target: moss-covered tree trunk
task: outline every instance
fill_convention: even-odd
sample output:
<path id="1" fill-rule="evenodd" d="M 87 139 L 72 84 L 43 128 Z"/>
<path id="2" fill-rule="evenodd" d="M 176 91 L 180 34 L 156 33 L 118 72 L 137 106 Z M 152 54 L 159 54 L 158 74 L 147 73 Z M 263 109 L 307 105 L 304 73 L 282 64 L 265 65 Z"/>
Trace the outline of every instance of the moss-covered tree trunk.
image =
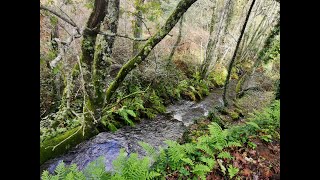
<path id="1" fill-rule="evenodd" d="M 93 100 L 94 104 L 95 116 L 96 118 L 100 118 L 102 108 L 104 104 L 105 96 L 106 82 L 106 78 L 109 73 L 109 69 L 111 64 L 111 57 L 113 45 L 115 40 L 115 36 L 99 35 L 98 34 L 96 42 L 94 58 L 93 63 L 92 81 L 94 90 L 94 95 Z M 112 34 L 116 34 L 117 32 L 119 16 L 119 0 L 109 0 L 108 5 L 108 11 L 104 19 L 103 25 L 100 29 L 104 32 L 108 32 Z"/>
<path id="2" fill-rule="evenodd" d="M 112 96 L 117 89 L 121 84 L 124 79 L 128 73 L 141 63 L 141 62 L 145 60 L 145 59 L 154 47 L 167 35 L 179 20 L 181 17 L 193 3 L 197 1 L 198 0 L 181 0 L 178 4 L 176 8 L 167 20 L 166 22 L 157 33 L 150 38 L 142 48 L 136 56 L 131 59 L 124 65 L 123 66 L 118 73 L 115 79 L 110 85 L 106 92 L 106 102 L 110 102 Z"/>
<path id="3" fill-rule="evenodd" d="M 81 45 L 82 53 L 80 59 L 81 67 L 76 65 L 72 72 L 72 77 L 79 74 L 80 70 L 84 81 L 84 103 L 83 108 L 84 122 L 79 131 L 79 127 L 75 128 L 68 131 L 53 138 L 48 139 L 41 143 L 40 144 L 40 165 L 46 161 L 63 153 L 84 140 L 89 138 L 96 134 L 97 132 L 94 122 L 93 107 L 92 103 L 93 95 L 91 79 L 92 65 L 93 64 L 94 50 L 97 33 L 100 29 L 100 24 L 103 20 L 105 16 L 107 11 L 107 7 L 108 3 L 104 0 L 95 0 L 93 11 L 91 13 L 86 25 L 86 28 L 83 32 L 83 39 Z M 65 93 L 66 96 L 69 93 Z"/>
<path id="4" fill-rule="evenodd" d="M 236 47 L 231 60 L 230 64 L 229 64 L 227 77 L 225 83 L 223 95 L 223 98 L 224 106 L 228 106 L 228 102 L 226 96 L 229 82 L 231 74 L 231 72 L 237 53 L 241 40 L 244 34 L 245 29 L 253 7 L 255 2 L 255 0 L 252 0 L 250 7 L 246 15 L 246 18 L 241 30 L 240 35 L 237 41 Z"/>
<path id="5" fill-rule="evenodd" d="M 144 2 L 144 0 L 135 0 L 135 15 L 133 23 L 133 32 L 134 38 L 141 39 L 142 37 L 143 28 L 142 13 L 141 7 L 143 6 Z M 137 41 L 133 41 L 133 56 L 137 55 L 137 54 L 139 51 L 139 49 L 141 42 Z"/>

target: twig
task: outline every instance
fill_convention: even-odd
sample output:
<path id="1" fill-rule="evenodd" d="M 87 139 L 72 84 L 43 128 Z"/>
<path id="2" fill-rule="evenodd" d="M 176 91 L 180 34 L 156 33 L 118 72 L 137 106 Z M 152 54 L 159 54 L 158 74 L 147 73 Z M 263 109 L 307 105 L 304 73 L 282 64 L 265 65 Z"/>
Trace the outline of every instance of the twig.
<path id="1" fill-rule="evenodd" d="M 129 39 L 135 41 L 147 41 L 148 39 L 149 38 L 144 39 L 146 38 L 136 38 L 130 37 L 126 35 L 114 34 L 115 33 L 101 32 L 101 31 L 97 33 L 102 35 L 109 36 L 116 36 Z"/>
<path id="2" fill-rule="evenodd" d="M 68 47 L 69 47 L 73 40 L 77 38 L 82 37 L 77 33 L 79 32 L 74 32 L 72 36 L 69 37 L 66 41 L 67 42 L 61 42 L 61 41 L 56 39 L 57 42 L 60 42 L 61 45 L 59 49 L 59 53 L 57 57 L 53 60 L 50 63 L 51 68 L 52 68 L 56 67 L 57 63 L 61 60 L 64 55 L 67 48 Z"/>
<path id="3" fill-rule="evenodd" d="M 71 18 L 67 17 L 64 16 L 59 13 L 53 9 L 40 4 L 40 10 L 45 10 L 50 12 L 58 17 L 72 26 L 75 27 L 78 33 L 81 34 L 80 31 L 79 25 L 78 27 Z"/>

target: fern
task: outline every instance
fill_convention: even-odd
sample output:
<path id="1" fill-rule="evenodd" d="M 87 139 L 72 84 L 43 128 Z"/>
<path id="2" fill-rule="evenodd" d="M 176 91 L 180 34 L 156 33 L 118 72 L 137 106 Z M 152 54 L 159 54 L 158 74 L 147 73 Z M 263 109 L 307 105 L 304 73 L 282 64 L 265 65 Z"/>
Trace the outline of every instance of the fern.
<path id="1" fill-rule="evenodd" d="M 257 129 L 261 129 L 258 124 L 255 123 L 255 122 L 249 121 L 251 122 L 246 122 L 246 124 L 248 124 L 256 128 Z"/>
<path id="2" fill-rule="evenodd" d="M 78 170 L 76 165 L 74 164 L 73 163 L 70 167 L 66 167 L 64 163 L 65 162 L 60 162 L 56 168 L 55 170 L 55 174 L 51 176 L 47 170 L 43 171 L 41 178 L 43 180 L 85 180 L 86 178 L 84 174 L 80 171 Z"/>
<path id="3" fill-rule="evenodd" d="M 41 179 L 44 180 L 50 180 L 50 176 L 48 171 L 46 170 L 42 172 L 42 174 Z"/>
<path id="4" fill-rule="evenodd" d="M 215 161 L 213 158 L 201 157 L 200 158 L 201 161 L 206 163 L 210 169 L 214 168 L 216 162 Z"/>
<path id="5" fill-rule="evenodd" d="M 196 165 L 195 165 L 192 171 L 193 173 L 202 179 L 205 179 L 206 176 L 205 175 L 212 170 L 207 166 L 202 164 L 198 164 Z"/>
<path id="6" fill-rule="evenodd" d="M 224 151 L 218 154 L 218 158 L 230 159 L 234 159 L 233 158 L 230 154 L 229 152 Z"/>
<path id="7" fill-rule="evenodd" d="M 228 142 L 226 146 L 229 147 L 241 147 L 242 145 L 238 142 Z"/>
<path id="8" fill-rule="evenodd" d="M 228 170 L 229 175 L 230 179 L 234 177 L 239 171 L 239 169 L 234 167 L 231 165 L 229 165 Z"/>
<path id="9" fill-rule="evenodd" d="M 158 155 L 157 154 L 156 149 L 147 143 L 143 142 L 138 142 L 138 143 L 145 151 L 147 155 L 147 156 L 151 157 L 154 161 L 156 159 Z"/>
<path id="10" fill-rule="evenodd" d="M 194 165 L 193 161 L 189 158 L 182 158 L 181 160 L 186 163 L 190 165 Z"/>
<path id="11" fill-rule="evenodd" d="M 196 147 L 196 148 L 201 150 L 207 154 L 207 155 L 212 156 L 214 155 L 214 153 L 207 144 L 205 144 L 201 143 L 203 144 L 198 144 Z"/>
<path id="12" fill-rule="evenodd" d="M 97 180 L 101 179 L 106 176 L 107 176 L 105 170 L 105 164 L 104 160 L 105 160 L 104 156 L 102 156 L 93 161 L 87 165 L 83 172 L 84 172 L 85 176 L 90 179 Z"/>
<path id="13" fill-rule="evenodd" d="M 59 179 L 63 179 L 66 175 L 66 168 L 64 162 L 62 162 L 64 161 L 60 162 L 57 166 L 55 170 L 56 175 Z"/>

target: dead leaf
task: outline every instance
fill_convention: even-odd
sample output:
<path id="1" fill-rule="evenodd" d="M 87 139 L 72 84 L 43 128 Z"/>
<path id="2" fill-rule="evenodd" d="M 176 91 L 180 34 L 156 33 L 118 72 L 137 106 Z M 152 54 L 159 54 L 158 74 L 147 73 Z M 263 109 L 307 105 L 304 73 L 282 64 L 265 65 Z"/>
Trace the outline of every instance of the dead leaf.
<path id="1" fill-rule="evenodd" d="M 268 178 L 272 176 L 273 175 L 272 171 L 268 168 L 265 168 L 263 172 L 263 175 Z"/>
<path id="2" fill-rule="evenodd" d="M 243 170 L 242 171 L 242 175 L 249 177 L 251 175 L 252 171 L 250 169 L 246 168 Z"/>
<path id="3" fill-rule="evenodd" d="M 255 156 L 256 155 L 256 151 L 254 150 L 250 150 L 249 153 L 250 154 L 253 156 Z"/>
<path id="4" fill-rule="evenodd" d="M 237 152 L 235 153 L 234 154 L 234 155 L 236 159 L 236 160 L 240 160 L 242 163 L 246 163 L 246 162 L 242 156 Z"/>

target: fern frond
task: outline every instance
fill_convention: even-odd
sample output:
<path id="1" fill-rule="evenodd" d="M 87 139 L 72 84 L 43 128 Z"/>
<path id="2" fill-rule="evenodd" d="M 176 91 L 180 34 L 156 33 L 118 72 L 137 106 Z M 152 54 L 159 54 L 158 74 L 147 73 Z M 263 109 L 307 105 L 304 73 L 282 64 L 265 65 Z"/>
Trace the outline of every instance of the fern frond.
<path id="1" fill-rule="evenodd" d="M 208 167 L 211 169 L 215 166 L 216 162 L 213 158 L 201 157 L 200 156 L 200 160 L 203 162 L 207 163 Z"/>
<path id="2" fill-rule="evenodd" d="M 190 165 L 194 165 L 193 161 L 189 158 L 182 158 L 181 160 L 186 163 Z"/>
<path id="3" fill-rule="evenodd" d="M 226 146 L 229 147 L 241 147 L 242 145 L 238 142 L 228 142 Z"/>
<path id="4" fill-rule="evenodd" d="M 42 174 L 41 179 L 44 180 L 50 180 L 50 176 L 48 171 L 46 170 L 42 172 Z"/>
<path id="5" fill-rule="evenodd" d="M 252 121 L 247 122 L 245 123 L 248 124 L 256 128 L 257 129 L 261 129 L 259 126 L 259 125 Z"/>
<path id="6" fill-rule="evenodd" d="M 154 177 L 159 177 L 161 174 L 157 172 L 153 171 L 149 172 L 148 171 L 147 178 L 149 180 L 156 178 Z"/>
<path id="7" fill-rule="evenodd" d="M 121 149 L 120 150 L 118 157 L 112 162 L 115 172 L 119 172 L 120 173 L 123 168 L 127 158 L 127 154 L 123 148 Z"/>
<path id="8" fill-rule="evenodd" d="M 64 178 L 66 172 L 66 168 L 64 163 L 62 160 L 57 166 L 55 170 L 56 176 L 62 179 Z"/>
<path id="9" fill-rule="evenodd" d="M 147 155 L 148 156 L 149 156 L 154 160 L 156 159 L 157 155 L 156 149 L 147 143 L 143 142 L 139 141 L 141 142 L 138 142 L 138 143 L 145 151 Z"/>
<path id="10" fill-rule="evenodd" d="M 231 153 L 224 151 L 220 153 L 219 152 L 218 158 L 232 159 L 234 158 L 229 154 Z"/>
<path id="11" fill-rule="evenodd" d="M 213 150 L 206 144 L 197 144 L 197 147 L 196 148 L 201 150 L 205 152 L 206 154 L 212 157 L 214 154 Z"/>
<path id="12" fill-rule="evenodd" d="M 229 165 L 228 170 L 229 175 L 230 179 L 234 177 L 239 171 L 239 169 L 235 167 L 234 167 L 231 165 Z"/>
<path id="13" fill-rule="evenodd" d="M 198 164 L 196 165 L 195 165 L 192 171 L 190 172 L 192 172 L 198 176 L 199 177 L 203 179 L 203 176 L 205 179 L 205 175 L 212 170 L 207 166 L 202 164 Z"/>
<path id="14" fill-rule="evenodd" d="M 196 151 L 196 146 L 195 145 L 190 143 L 185 143 L 187 144 L 183 144 L 184 149 L 186 153 L 190 154 L 194 153 L 195 149 Z"/>

